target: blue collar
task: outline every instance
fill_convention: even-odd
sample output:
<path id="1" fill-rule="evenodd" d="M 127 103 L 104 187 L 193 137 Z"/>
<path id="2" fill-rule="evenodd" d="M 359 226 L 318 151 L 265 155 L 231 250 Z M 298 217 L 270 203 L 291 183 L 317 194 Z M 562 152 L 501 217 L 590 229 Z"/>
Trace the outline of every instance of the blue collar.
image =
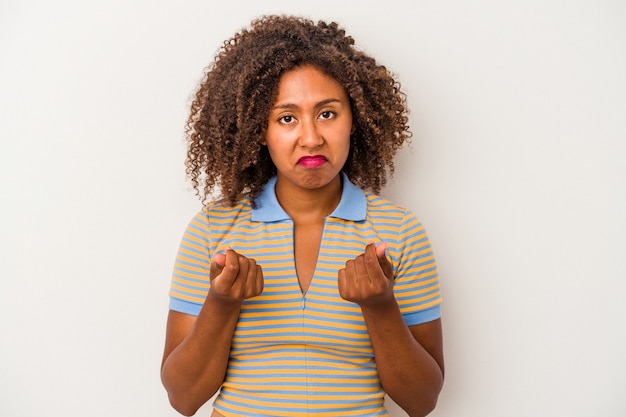
<path id="1" fill-rule="evenodd" d="M 342 182 L 343 186 L 341 199 L 338 205 L 329 217 L 334 217 L 352 221 L 361 221 L 366 219 L 366 197 L 362 190 L 353 184 L 342 171 Z M 272 222 L 291 219 L 280 205 L 277 199 L 275 192 L 276 176 L 269 180 L 261 194 L 256 199 L 257 207 L 252 210 L 251 217 L 251 221 Z"/>

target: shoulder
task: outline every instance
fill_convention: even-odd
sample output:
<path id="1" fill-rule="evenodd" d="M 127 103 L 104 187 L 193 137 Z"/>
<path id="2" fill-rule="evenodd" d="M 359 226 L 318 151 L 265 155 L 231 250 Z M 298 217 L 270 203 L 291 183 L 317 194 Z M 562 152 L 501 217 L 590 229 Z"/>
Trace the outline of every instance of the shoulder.
<path id="1" fill-rule="evenodd" d="M 227 227 L 250 213 L 251 209 L 250 198 L 242 198 L 233 205 L 229 205 L 226 201 L 221 199 L 213 201 L 203 206 L 191 219 L 187 227 L 187 232 L 190 233 L 208 234 L 210 230 L 214 230 L 223 227 Z"/>
<path id="2" fill-rule="evenodd" d="M 251 198 L 247 197 L 242 197 L 231 206 L 226 200 L 222 199 L 215 200 L 203 206 L 197 216 L 203 217 L 209 219 L 214 219 L 228 217 L 237 217 L 244 213 L 250 212 L 252 208 Z"/>
<path id="3" fill-rule="evenodd" d="M 367 217 L 369 222 L 383 241 L 387 242 L 389 246 L 388 253 L 392 259 L 397 261 L 404 256 L 408 256 L 412 253 L 421 251 L 425 245 L 429 247 L 429 240 L 424 226 L 411 209 L 395 203 L 385 198 L 375 194 L 366 192 L 367 206 Z"/>
<path id="4" fill-rule="evenodd" d="M 411 209 L 397 204 L 379 195 L 369 192 L 364 192 L 366 198 L 368 217 L 374 219 L 378 218 L 385 219 L 395 219 L 401 222 L 405 221 L 408 219 L 415 219 L 415 216 Z"/>

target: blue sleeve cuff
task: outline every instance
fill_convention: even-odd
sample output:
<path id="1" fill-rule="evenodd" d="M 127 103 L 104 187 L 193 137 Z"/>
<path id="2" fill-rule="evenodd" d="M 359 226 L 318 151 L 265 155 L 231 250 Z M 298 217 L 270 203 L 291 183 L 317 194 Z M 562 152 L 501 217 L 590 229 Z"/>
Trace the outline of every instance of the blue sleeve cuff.
<path id="1" fill-rule="evenodd" d="M 199 304 L 190 302 L 179 299 L 178 298 L 170 297 L 169 308 L 171 310 L 191 315 L 196 316 L 198 315 L 203 305 Z"/>
<path id="2" fill-rule="evenodd" d="M 422 310 L 406 314 L 403 314 L 404 319 L 408 326 L 412 326 L 421 324 L 439 319 L 441 316 L 441 307 L 439 303 L 438 305 Z"/>
<path id="3" fill-rule="evenodd" d="M 417 325 L 436 320 L 441 317 L 441 305 L 437 305 L 427 309 L 407 314 L 403 314 L 404 319 L 408 326 Z M 202 308 L 202 304 L 193 303 L 176 298 L 170 297 L 169 309 L 175 311 L 191 315 L 197 316 Z"/>

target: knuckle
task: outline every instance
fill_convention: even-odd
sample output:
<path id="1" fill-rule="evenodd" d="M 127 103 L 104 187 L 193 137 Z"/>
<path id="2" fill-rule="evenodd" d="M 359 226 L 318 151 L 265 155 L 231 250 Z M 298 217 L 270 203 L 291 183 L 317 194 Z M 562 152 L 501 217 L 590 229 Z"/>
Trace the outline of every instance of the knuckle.
<path id="1" fill-rule="evenodd" d="M 236 263 L 229 263 L 225 265 L 223 269 L 223 272 L 226 272 L 227 275 L 233 274 L 237 274 L 237 273 L 239 270 L 239 265 Z"/>
<path id="2" fill-rule="evenodd" d="M 364 257 L 364 261 L 367 266 L 370 267 L 375 265 L 379 261 L 376 259 L 371 258 L 373 257 Z"/>

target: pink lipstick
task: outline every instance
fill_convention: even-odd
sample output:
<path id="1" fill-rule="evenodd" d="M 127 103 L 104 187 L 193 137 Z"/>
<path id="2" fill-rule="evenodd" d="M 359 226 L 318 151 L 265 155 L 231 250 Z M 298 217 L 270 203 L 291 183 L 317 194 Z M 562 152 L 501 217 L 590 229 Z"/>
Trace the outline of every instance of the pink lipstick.
<path id="1" fill-rule="evenodd" d="M 300 165 L 306 168 L 316 168 L 324 164 L 327 160 L 323 155 L 313 155 L 311 156 L 307 156 L 303 157 L 298 160 L 298 165 Z"/>

